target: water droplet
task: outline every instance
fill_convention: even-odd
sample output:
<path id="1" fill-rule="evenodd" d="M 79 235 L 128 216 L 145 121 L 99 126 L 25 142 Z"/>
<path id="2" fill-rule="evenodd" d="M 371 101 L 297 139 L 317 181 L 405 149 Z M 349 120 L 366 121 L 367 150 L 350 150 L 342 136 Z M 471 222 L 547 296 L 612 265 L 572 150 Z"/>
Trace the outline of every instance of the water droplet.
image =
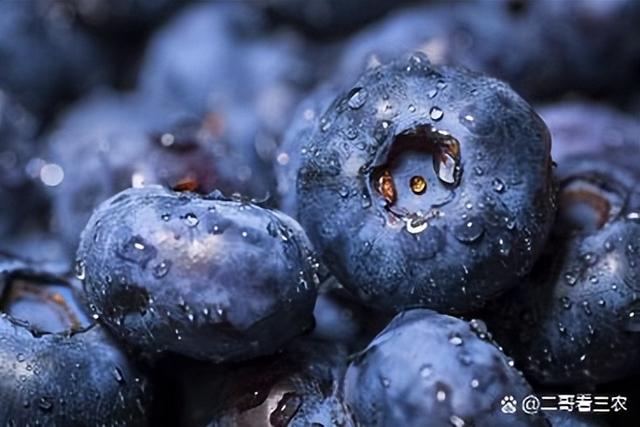
<path id="1" fill-rule="evenodd" d="M 161 215 L 161 219 L 166 222 L 170 220 L 171 217 L 170 214 L 166 213 Z"/>
<path id="2" fill-rule="evenodd" d="M 38 406 L 42 411 L 47 412 L 51 411 L 53 407 L 53 403 L 47 398 L 45 397 L 41 397 L 38 401 Z"/>
<path id="3" fill-rule="evenodd" d="M 453 427 L 465 427 L 466 425 L 465 421 L 461 418 L 455 415 L 451 415 L 449 419 L 450 422 Z"/>
<path id="4" fill-rule="evenodd" d="M 358 131 L 352 126 L 348 126 L 344 131 L 344 135 L 350 140 L 352 140 L 356 139 L 358 135 Z"/>
<path id="5" fill-rule="evenodd" d="M 606 252 L 610 252 L 614 250 L 615 248 L 615 244 L 610 237 L 605 240 L 604 247 L 604 248 Z"/>
<path id="6" fill-rule="evenodd" d="M 565 296 L 560 297 L 560 301 L 564 309 L 570 309 L 572 305 L 572 303 L 569 297 Z"/>
<path id="7" fill-rule="evenodd" d="M 427 364 L 425 365 L 423 365 L 420 369 L 420 376 L 424 379 L 425 379 L 431 376 L 433 372 L 432 366 Z"/>
<path id="8" fill-rule="evenodd" d="M 169 272 L 171 265 L 171 261 L 167 260 L 163 260 L 153 268 L 153 273 L 154 277 L 158 278 L 162 278 L 163 277 Z"/>
<path id="9" fill-rule="evenodd" d="M 479 382 L 478 380 L 474 378 L 474 380 L 473 378 L 470 384 L 473 389 L 474 387 L 474 389 L 479 387 Z"/>
<path id="10" fill-rule="evenodd" d="M 351 90 L 348 95 L 348 106 L 352 109 L 358 109 L 362 107 L 366 102 L 368 97 L 368 93 L 366 89 L 358 87 Z"/>
<path id="11" fill-rule="evenodd" d="M 625 330 L 632 332 L 640 332 L 640 308 L 637 302 L 633 302 L 634 306 L 627 310 L 625 322 Z"/>
<path id="12" fill-rule="evenodd" d="M 583 309 L 585 312 L 585 314 L 590 315 L 592 314 L 592 312 L 588 301 L 583 301 L 582 304 Z"/>
<path id="13" fill-rule="evenodd" d="M 440 181 L 447 184 L 454 185 L 458 184 L 460 176 L 460 168 L 459 164 L 460 158 L 460 149 L 459 142 L 454 139 L 446 139 L 438 142 L 439 151 L 440 152 L 433 156 L 433 167 Z"/>
<path id="14" fill-rule="evenodd" d="M 495 178 L 492 182 L 492 187 L 494 191 L 498 193 L 502 193 L 505 189 L 505 185 L 504 184 L 499 178 Z"/>
<path id="15" fill-rule="evenodd" d="M 184 216 L 184 220 L 186 224 L 190 227 L 194 227 L 198 225 L 199 221 L 198 217 L 194 214 L 192 213 L 188 213 Z"/>
<path id="16" fill-rule="evenodd" d="M 626 217 L 628 220 L 635 221 L 640 221 L 640 212 L 635 212 L 635 211 L 627 214 Z"/>
<path id="17" fill-rule="evenodd" d="M 481 237 L 484 232 L 484 226 L 483 221 L 479 218 L 473 218 L 463 223 L 458 225 L 454 228 L 453 233 L 457 240 L 463 243 L 471 243 L 477 240 Z"/>
<path id="18" fill-rule="evenodd" d="M 436 90 L 435 88 L 428 91 L 427 96 L 431 99 L 433 99 L 438 93 L 437 88 Z"/>
<path id="19" fill-rule="evenodd" d="M 24 362 L 26 359 L 26 357 L 24 353 L 18 353 L 16 357 L 18 362 Z"/>
<path id="20" fill-rule="evenodd" d="M 447 396 L 445 391 L 441 389 L 438 389 L 436 393 L 436 398 L 438 402 L 443 402 L 445 401 Z"/>
<path id="21" fill-rule="evenodd" d="M 371 205 L 371 201 L 370 197 L 366 194 L 362 194 L 361 203 L 362 208 L 365 209 L 370 207 Z"/>
<path id="22" fill-rule="evenodd" d="M 82 260 L 77 260 L 74 267 L 75 273 L 76 278 L 80 280 L 84 280 L 86 276 L 86 265 L 84 261 Z"/>
<path id="23" fill-rule="evenodd" d="M 390 380 L 387 378 L 383 376 L 381 376 L 380 378 L 381 384 L 384 386 L 382 387 L 388 388 L 390 385 Z"/>
<path id="24" fill-rule="evenodd" d="M 598 260 L 598 256 L 595 254 L 589 252 L 582 255 L 582 259 L 585 263 L 586 264 L 590 266 L 594 265 Z"/>
<path id="25" fill-rule="evenodd" d="M 577 281 L 577 277 L 571 273 L 566 273 L 564 276 L 565 281 L 567 285 L 572 286 L 574 286 L 575 285 Z"/>
<path id="26" fill-rule="evenodd" d="M 457 335 L 453 335 L 455 336 L 450 337 L 449 341 L 452 345 L 457 346 L 459 346 L 463 344 L 463 342 L 462 338 Z"/>
<path id="27" fill-rule="evenodd" d="M 118 383 L 122 383 L 124 382 L 124 378 L 121 370 L 117 367 L 116 366 L 112 372 L 115 379 Z"/>
<path id="28" fill-rule="evenodd" d="M 139 264 L 141 267 L 146 268 L 147 263 L 157 255 L 157 251 L 153 246 L 149 244 L 139 235 L 134 236 L 122 245 L 117 253 L 123 259 Z"/>
<path id="29" fill-rule="evenodd" d="M 431 108 L 429 115 L 432 120 L 437 121 L 441 120 L 443 118 L 444 112 L 439 108 L 434 106 L 434 107 Z"/>
<path id="30" fill-rule="evenodd" d="M 410 113 L 414 113 L 416 111 L 416 107 L 415 106 L 411 104 L 410 106 L 409 104 L 408 110 Z"/>
<path id="31" fill-rule="evenodd" d="M 349 190 L 347 186 L 343 185 L 341 187 L 340 185 L 338 192 L 341 197 L 345 198 L 348 196 L 349 192 Z"/>

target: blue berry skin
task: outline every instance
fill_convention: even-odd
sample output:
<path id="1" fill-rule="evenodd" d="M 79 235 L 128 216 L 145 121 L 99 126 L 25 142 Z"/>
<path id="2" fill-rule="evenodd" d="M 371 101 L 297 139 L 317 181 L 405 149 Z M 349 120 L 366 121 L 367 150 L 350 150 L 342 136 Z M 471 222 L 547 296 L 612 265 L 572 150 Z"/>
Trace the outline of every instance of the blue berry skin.
<path id="1" fill-rule="evenodd" d="M 75 320 L 83 316 L 77 311 L 79 300 L 72 301 L 73 285 L 65 279 L 30 263 L 2 255 L 0 259 L 0 290 L 1 294 L 0 335 L 0 424 L 10 426 L 35 425 L 58 425 L 79 426 L 98 425 L 106 422 L 110 425 L 146 425 L 151 390 L 146 380 L 100 325 L 84 321 L 67 328 L 57 315 L 66 314 Z M 47 301 L 35 291 L 30 291 L 29 287 L 16 290 L 19 280 L 27 281 L 32 290 L 55 284 L 60 291 L 53 301 Z M 72 312 L 50 311 L 56 305 L 68 308 Z"/>
<path id="2" fill-rule="evenodd" d="M 194 193 L 169 191 L 157 185 L 123 191 L 105 202 L 96 210 L 83 232 L 77 256 L 77 266 L 91 309 L 115 335 L 132 345 L 151 352 L 173 352 L 199 359 L 215 361 L 240 360 L 274 352 L 291 338 L 310 328 L 318 280 L 316 273 L 317 264 L 305 234 L 295 221 L 276 211 L 267 210 L 242 200 L 229 200 L 216 193 L 203 197 Z"/>
<path id="3" fill-rule="evenodd" d="M 397 61 L 366 72 L 350 91 L 337 97 L 321 118 L 301 151 L 302 159 L 297 176 L 297 204 L 298 218 L 326 264 L 339 281 L 365 303 L 384 310 L 395 311 L 420 306 L 447 312 L 464 312 L 478 307 L 509 288 L 530 270 L 546 239 L 555 211 L 555 187 L 551 175 L 550 140 L 547 128 L 531 107 L 506 85 L 494 79 L 459 68 L 431 66 L 425 56 L 417 53 L 407 61 Z M 414 185 L 414 177 L 423 180 L 422 185 Z"/>
<path id="4" fill-rule="evenodd" d="M 558 166 L 557 174 L 560 186 L 558 219 L 544 253 L 531 273 L 522 284 L 497 302 L 491 309 L 487 319 L 498 341 L 515 359 L 526 374 L 538 383 L 552 385 L 594 385 L 625 378 L 631 374 L 640 372 L 640 314 L 638 278 L 640 274 L 639 257 L 640 245 L 640 194 L 637 189 L 638 173 L 638 147 L 627 147 L 616 153 L 605 150 L 568 158 Z"/>
<path id="5" fill-rule="evenodd" d="M 163 105 L 156 105 L 140 93 L 118 93 L 106 91 L 96 91 L 77 103 L 65 113 L 54 130 L 46 136 L 47 148 L 46 160 L 60 166 L 64 172 L 64 179 L 58 186 L 48 188 L 52 198 L 54 224 L 66 245 L 75 253 L 79 236 L 94 209 L 106 199 L 127 188 L 144 184 L 157 184 L 173 187 L 191 183 L 195 191 L 207 193 L 217 188 L 228 193 L 235 191 L 261 197 L 268 191 L 261 183 L 239 179 L 236 173 L 244 167 L 244 160 L 229 153 L 230 148 L 222 141 L 216 115 L 199 116 Z"/>
<path id="6" fill-rule="evenodd" d="M 637 39 L 639 31 L 640 4 L 633 0 L 609 1 L 579 1 L 559 2 L 555 0 L 531 1 L 489 1 L 471 2 L 443 2 L 433 5 L 421 5 L 396 12 L 364 29 L 345 44 L 334 75 L 341 81 L 350 81 L 356 78 L 366 66 L 396 59 L 405 52 L 419 50 L 430 56 L 434 63 L 459 65 L 483 72 L 505 81 L 528 100 L 557 99 L 561 94 L 579 92 L 612 99 L 628 98 L 637 80 L 637 66 L 640 55 L 640 44 L 626 41 Z M 607 31 L 593 31 L 593 28 L 607 28 Z"/>
<path id="7" fill-rule="evenodd" d="M 372 341 L 366 349 L 355 357 L 347 369 L 344 385 L 345 402 L 352 412 L 357 425 L 376 427 L 387 426 L 424 426 L 427 421 L 429 426 L 471 425 L 480 427 L 523 426 L 547 426 L 542 416 L 530 416 L 520 411 L 508 415 L 501 411 L 501 400 L 509 394 L 518 402 L 533 392 L 520 372 L 513 368 L 507 357 L 490 341 L 481 321 L 467 322 L 425 309 L 416 309 L 401 313 Z"/>
<path id="8" fill-rule="evenodd" d="M 289 125 L 283 136 L 283 140 L 276 154 L 274 165 L 277 181 L 278 208 L 295 219 L 297 215 L 297 206 L 296 177 L 301 165 L 303 156 L 301 149 L 307 144 L 319 122 L 321 116 L 331 104 L 338 90 L 334 85 L 322 85 L 317 88 L 298 105 Z"/>
<path id="9" fill-rule="evenodd" d="M 629 145 L 640 147 L 640 121 L 632 115 L 621 111 L 604 104 L 582 101 L 566 101 L 558 103 L 541 106 L 538 111 L 549 128 L 552 138 L 552 158 L 561 165 L 566 158 L 576 155 L 601 151 L 605 149 L 612 151 L 624 151 L 623 147 Z"/>
<path id="10" fill-rule="evenodd" d="M 185 406 L 181 424 L 186 427 L 207 425 L 213 427 L 240 426 L 276 426 L 301 427 L 321 425 L 350 427 L 354 426 L 344 405 L 341 386 L 347 364 L 348 353 L 345 347 L 339 345 L 314 341 L 305 338 L 293 342 L 280 353 L 233 365 L 225 364 L 221 365 L 186 363 L 179 364 L 179 389 L 185 392 Z"/>
<path id="11" fill-rule="evenodd" d="M 185 9 L 166 24 L 152 39 L 146 52 L 140 75 L 140 91 L 153 102 L 185 110 L 198 116 L 212 115 L 217 117 L 221 131 L 219 140 L 226 147 L 225 155 L 235 161 L 222 172 L 241 178 L 250 193 L 240 188 L 235 191 L 261 198 L 268 194 L 275 194 L 275 178 L 272 167 L 273 159 L 283 133 L 297 104 L 316 79 L 316 67 L 310 63 L 312 48 L 293 32 L 271 28 L 265 18 L 252 12 L 252 6 L 239 2 L 219 2 L 194 5 Z"/>

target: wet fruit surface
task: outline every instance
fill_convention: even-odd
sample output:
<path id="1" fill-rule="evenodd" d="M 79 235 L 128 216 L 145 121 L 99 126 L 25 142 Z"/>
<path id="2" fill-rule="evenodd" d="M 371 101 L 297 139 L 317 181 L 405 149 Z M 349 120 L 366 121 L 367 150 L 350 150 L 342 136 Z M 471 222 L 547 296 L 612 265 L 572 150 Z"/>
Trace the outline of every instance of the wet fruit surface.
<path id="1" fill-rule="evenodd" d="M 157 185 L 124 191 L 105 202 L 94 214 L 83 233 L 77 257 L 76 274 L 83 282 L 90 308 L 118 336 L 134 346 L 153 352 L 170 351 L 200 359 L 218 361 L 239 360 L 273 352 L 281 345 L 310 327 L 318 280 L 314 255 L 303 231 L 293 220 L 278 212 L 261 208 L 247 201 L 227 199 L 217 192 L 207 196 L 169 191 Z"/>
<path id="2" fill-rule="evenodd" d="M 101 326 L 93 324 L 82 310 L 74 289 L 68 281 L 21 260 L 1 255 L 0 260 L 0 398 L 0 422 L 4 425 L 90 425 L 108 420 L 113 425 L 144 425 L 148 416 L 146 411 L 151 392 L 146 381 Z M 103 405 L 106 400 L 112 404 Z"/>
<path id="3" fill-rule="evenodd" d="M 600 383 L 623 378 L 639 370 L 640 339 L 637 319 L 640 290 L 637 285 L 639 270 L 637 256 L 640 226 L 638 222 L 640 206 L 635 184 L 637 175 L 606 150 L 593 156 L 567 158 L 559 169 L 558 176 L 561 182 L 559 218 L 545 252 L 533 272 L 522 285 L 499 301 L 490 323 L 498 340 L 528 374 L 538 382 L 549 384 L 567 384 Z M 626 151 L 625 159 L 637 158 L 637 152 Z"/>
<path id="4" fill-rule="evenodd" d="M 345 400 L 358 425 L 377 426 L 422 426 L 427 419 L 435 425 L 545 426 L 543 417 L 514 413 L 506 415 L 499 410 L 501 398 L 509 394 L 519 400 L 531 392 L 531 388 L 505 355 L 490 340 L 484 324 L 480 321 L 466 322 L 427 310 L 417 309 L 398 314 L 389 324 L 363 351 L 355 356 L 349 366 L 345 378 Z"/>
<path id="5" fill-rule="evenodd" d="M 207 1 L 161 0 L 0 0 L 0 426 L 378 427 L 630 427 L 640 420 L 640 280 L 640 190 L 640 0 L 313 0 Z"/>
<path id="6" fill-rule="evenodd" d="M 528 272 L 544 241 L 553 218 L 555 190 L 552 182 L 549 136 L 545 126 L 531 108 L 506 86 L 495 80 L 454 68 L 433 67 L 423 55 L 416 54 L 407 60 L 381 66 L 364 74 L 351 91 L 337 98 L 317 122 L 317 128 L 298 146 L 302 157 L 297 176 L 297 204 L 299 219 L 335 276 L 362 300 L 377 307 L 392 311 L 421 305 L 451 312 L 465 311 L 478 306 L 513 285 L 514 279 Z"/>

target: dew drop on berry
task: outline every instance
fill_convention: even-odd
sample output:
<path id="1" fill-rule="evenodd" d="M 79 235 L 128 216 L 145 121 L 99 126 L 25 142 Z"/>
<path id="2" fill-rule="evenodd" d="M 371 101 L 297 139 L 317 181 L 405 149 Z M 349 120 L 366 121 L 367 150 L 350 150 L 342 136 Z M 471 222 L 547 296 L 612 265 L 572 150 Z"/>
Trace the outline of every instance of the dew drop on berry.
<path id="1" fill-rule="evenodd" d="M 431 108 L 429 115 L 432 120 L 437 121 L 441 120 L 443 118 L 444 114 L 444 113 L 439 107 L 435 107 L 435 106 Z"/>
<path id="2" fill-rule="evenodd" d="M 351 90 L 348 95 L 348 106 L 352 109 L 358 109 L 362 107 L 366 102 L 368 97 L 368 93 L 366 89 L 358 87 Z"/>

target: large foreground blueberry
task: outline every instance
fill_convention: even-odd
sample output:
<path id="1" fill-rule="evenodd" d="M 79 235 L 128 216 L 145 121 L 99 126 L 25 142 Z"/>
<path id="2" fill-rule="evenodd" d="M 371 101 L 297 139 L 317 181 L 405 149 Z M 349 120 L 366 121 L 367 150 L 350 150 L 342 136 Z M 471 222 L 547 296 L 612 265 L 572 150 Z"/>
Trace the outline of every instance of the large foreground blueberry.
<path id="1" fill-rule="evenodd" d="M 513 413 L 501 412 L 502 405 L 512 401 L 506 396 L 511 396 L 517 402 L 532 392 L 521 373 L 514 369 L 506 356 L 489 339 L 481 321 L 466 322 L 428 310 L 416 309 L 399 314 L 369 345 L 363 352 L 357 355 L 347 370 L 345 380 L 345 400 L 358 425 L 374 427 L 391 426 L 475 426 L 479 427 L 522 426 L 547 426 L 542 417 L 528 415 L 518 410 Z"/>
<path id="2" fill-rule="evenodd" d="M 638 174 L 631 169 L 638 166 L 637 147 L 628 147 L 617 154 L 602 151 L 568 159 L 559 166 L 558 175 L 561 184 L 559 217 L 544 254 L 522 285 L 499 301 L 488 318 L 496 339 L 516 360 L 524 371 L 538 382 L 548 384 L 567 384 L 600 383 L 622 378 L 640 369 L 640 284 L 640 193 L 637 188 Z"/>
<path id="3" fill-rule="evenodd" d="M 146 409 L 150 394 L 147 383 L 118 348 L 100 325 L 93 324 L 80 307 L 71 284 L 64 279 L 25 262 L 0 255 L 0 424 L 9 426 L 44 425 L 86 426 L 107 423 L 111 425 L 145 425 L 147 417 Z"/>
<path id="4" fill-rule="evenodd" d="M 514 281 L 529 271 L 545 240 L 555 211 L 554 188 L 551 177 L 550 141 L 546 126 L 527 103 L 502 82 L 460 68 L 432 67 L 424 56 L 418 54 L 405 61 L 394 62 L 366 72 L 348 93 L 338 96 L 299 149 L 302 156 L 297 176 L 297 196 L 298 218 L 335 276 L 366 303 L 385 309 L 398 310 L 416 306 L 459 312 L 479 306 L 513 285 Z"/>
<path id="5" fill-rule="evenodd" d="M 200 359 L 217 361 L 245 359 L 272 352 L 293 337 L 311 326 L 317 283 L 316 262 L 305 234 L 295 221 L 276 211 L 264 209 L 245 201 L 226 199 L 216 193 L 203 197 L 193 193 L 172 192 L 157 185 L 126 190 L 106 201 L 97 209 L 83 232 L 78 253 L 77 273 L 82 279 L 91 309 L 117 336 L 135 346 L 154 352 L 170 351 Z"/>

